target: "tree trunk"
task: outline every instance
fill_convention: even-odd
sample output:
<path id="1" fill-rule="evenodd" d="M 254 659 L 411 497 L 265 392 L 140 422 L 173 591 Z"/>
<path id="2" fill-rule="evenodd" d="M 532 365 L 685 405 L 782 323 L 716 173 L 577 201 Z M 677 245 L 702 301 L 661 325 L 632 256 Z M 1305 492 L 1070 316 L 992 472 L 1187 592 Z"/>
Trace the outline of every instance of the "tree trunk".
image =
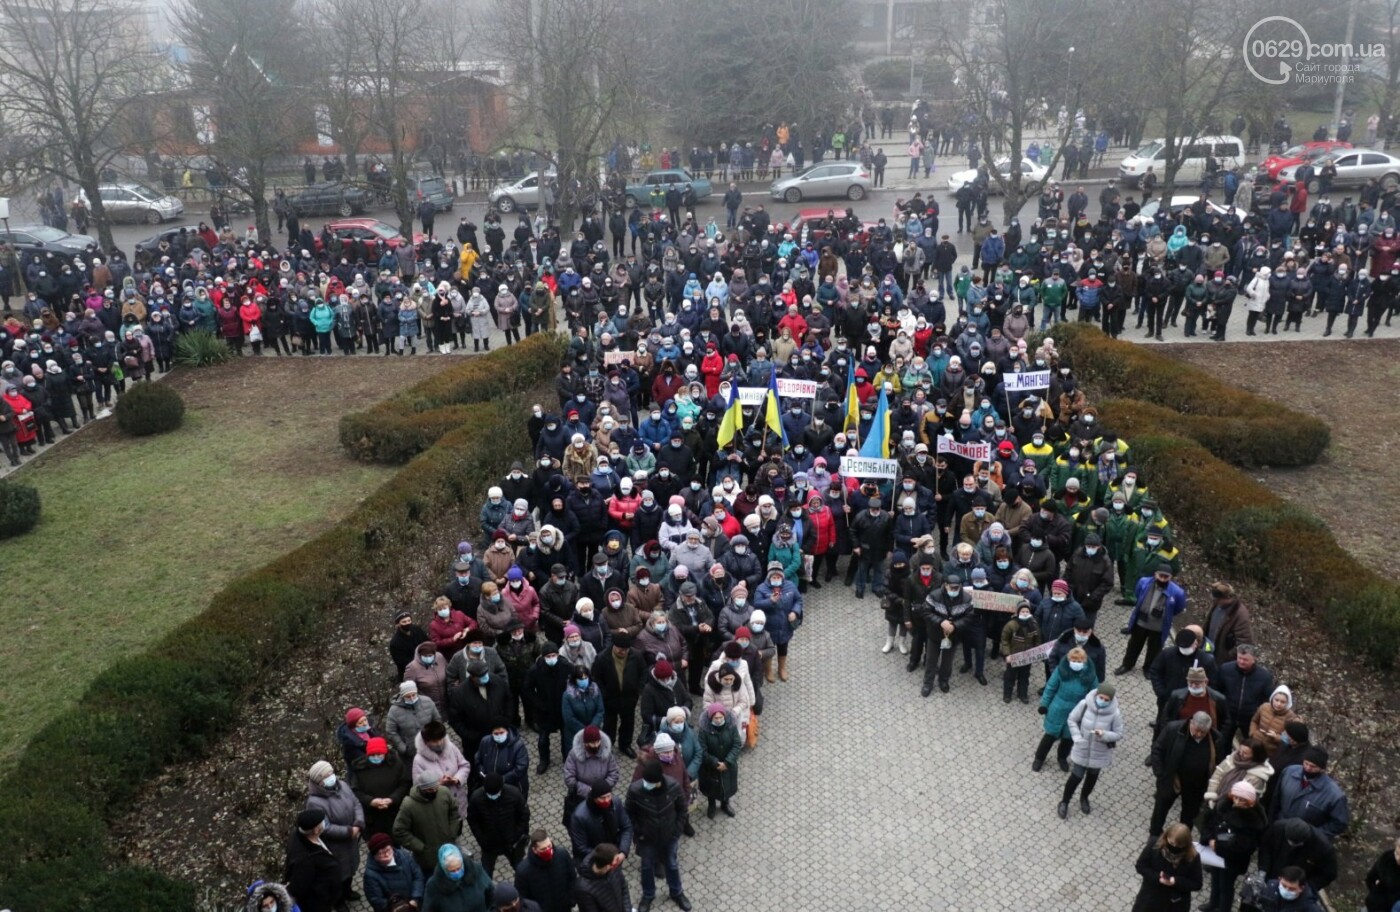
<path id="1" fill-rule="evenodd" d="M 91 162 L 82 162 L 79 167 L 79 183 L 88 198 L 90 206 L 90 221 L 97 227 L 99 247 L 105 252 L 110 251 L 115 245 L 111 225 L 105 211 L 105 206 L 98 191 L 100 181 L 96 164 Z"/>
<path id="2" fill-rule="evenodd" d="M 255 176 L 250 175 L 248 189 L 250 197 L 255 226 L 260 240 L 265 244 L 273 237 L 268 214 L 269 209 L 265 194 L 266 188 L 266 176 L 260 173 Z"/>

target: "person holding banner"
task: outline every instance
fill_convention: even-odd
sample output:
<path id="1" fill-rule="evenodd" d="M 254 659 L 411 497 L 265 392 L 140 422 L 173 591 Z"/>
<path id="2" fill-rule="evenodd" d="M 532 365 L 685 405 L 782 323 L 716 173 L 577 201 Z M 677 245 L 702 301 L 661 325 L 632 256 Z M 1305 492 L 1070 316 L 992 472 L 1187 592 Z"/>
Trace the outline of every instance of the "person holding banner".
<path id="1" fill-rule="evenodd" d="M 1031 662 L 1017 665 L 1012 664 L 1012 656 L 1040 645 L 1041 639 L 1038 625 L 1033 615 L 1031 605 L 1023 600 L 1018 604 L 1016 616 L 1002 628 L 999 647 L 1007 662 L 1003 677 L 1003 703 L 1010 703 L 1015 689 L 1017 698 L 1024 704 L 1029 704 L 1028 696 Z"/>

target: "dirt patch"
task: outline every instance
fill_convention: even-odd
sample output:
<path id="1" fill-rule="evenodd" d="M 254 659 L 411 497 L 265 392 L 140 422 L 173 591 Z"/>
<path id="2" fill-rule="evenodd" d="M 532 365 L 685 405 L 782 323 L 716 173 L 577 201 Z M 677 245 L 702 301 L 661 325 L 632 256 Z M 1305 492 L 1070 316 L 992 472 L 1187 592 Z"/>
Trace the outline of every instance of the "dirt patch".
<path id="1" fill-rule="evenodd" d="M 1301 468 L 1248 470 L 1254 478 L 1322 519 L 1344 547 L 1360 560 L 1393 577 L 1400 569 L 1400 559 L 1391 542 L 1393 505 L 1400 500 L 1400 465 L 1392 459 L 1400 444 L 1400 429 L 1394 421 L 1400 375 L 1400 340 L 1328 342 L 1163 346 L 1161 352 L 1206 370 L 1226 381 L 1325 420 L 1331 426 L 1332 444 L 1317 465 Z M 1330 895 L 1348 899 L 1337 908 L 1357 907 L 1364 892 L 1361 880 L 1370 864 L 1400 830 L 1400 815 L 1392 799 L 1400 779 L 1400 762 L 1392 748 L 1400 732 L 1400 683 L 1346 656 L 1327 630 L 1328 619 L 1310 607 L 1281 602 L 1264 590 L 1232 580 L 1250 608 L 1265 662 L 1280 682 L 1290 684 L 1314 740 L 1330 749 L 1333 772 L 1347 790 L 1354 824 L 1338 847 L 1344 873 Z M 1186 582 L 1191 592 L 1202 592 L 1214 577 L 1201 550 L 1188 540 Z"/>

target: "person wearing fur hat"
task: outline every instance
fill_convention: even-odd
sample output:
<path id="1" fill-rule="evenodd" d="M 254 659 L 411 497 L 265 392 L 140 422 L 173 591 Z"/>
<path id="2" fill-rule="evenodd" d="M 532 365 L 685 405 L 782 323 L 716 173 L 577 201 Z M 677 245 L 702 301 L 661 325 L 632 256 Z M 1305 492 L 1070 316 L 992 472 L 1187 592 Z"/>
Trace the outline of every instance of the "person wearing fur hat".
<path id="1" fill-rule="evenodd" d="M 297 907 L 288 890 L 280 884 L 259 880 L 250 885 L 247 891 L 247 901 L 245 905 L 245 912 L 293 912 Z M 374 912 L 384 912 L 376 907 Z"/>
<path id="2" fill-rule="evenodd" d="M 320 808 L 307 808 L 299 814 L 287 842 L 283 877 L 290 895 L 302 912 L 331 912 L 344 902 L 344 886 L 339 863 L 322 836 L 328 822 L 325 811 Z"/>

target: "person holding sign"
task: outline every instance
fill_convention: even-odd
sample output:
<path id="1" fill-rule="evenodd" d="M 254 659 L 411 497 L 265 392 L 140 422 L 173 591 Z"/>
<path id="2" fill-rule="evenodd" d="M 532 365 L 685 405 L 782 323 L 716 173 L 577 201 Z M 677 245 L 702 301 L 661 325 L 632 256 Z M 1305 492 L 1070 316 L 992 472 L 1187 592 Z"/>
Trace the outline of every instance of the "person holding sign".
<path id="1" fill-rule="evenodd" d="M 1016 617 L 1003 627 L 1000 640 L 1000 648 L 1007 662 L 1003 678 L 1003 703 L 1011 703 L 1014 688 L 1021 703 L 1028 704 L 1030 664 L 1015 666 L 1011 664 L 1010 657 L 1015 654 L 1036 647 L 1041 641 L 1040 633 L 1029 603 L 1023 600 L 1018 604 Z"/>

